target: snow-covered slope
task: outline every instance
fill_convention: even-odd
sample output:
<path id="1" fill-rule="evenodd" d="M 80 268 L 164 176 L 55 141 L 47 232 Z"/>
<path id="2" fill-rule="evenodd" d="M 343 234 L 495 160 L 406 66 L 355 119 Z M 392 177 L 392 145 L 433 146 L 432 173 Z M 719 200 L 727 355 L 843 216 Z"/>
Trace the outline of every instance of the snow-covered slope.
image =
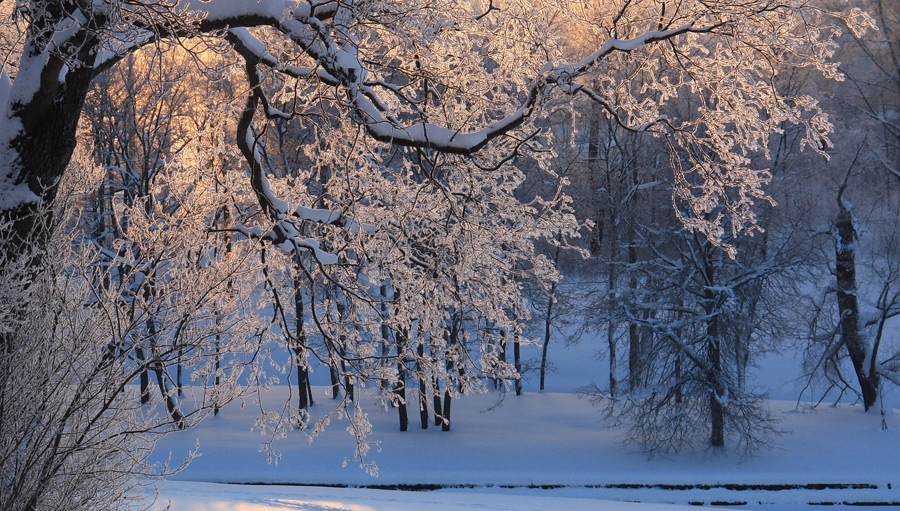
<path id="1" fill-rule="evenodd" d="M 452 431 L 418 429 L 418 414 L 410 413 L 410 431 L 399 432 L 395 410 L 380 411 L 372 401 L 367 404 L 374 429 L 370 439 L 379 442 L 381 452 L 371 451 L 369 458 L 378 464 L 379 476 L 373 478 L 351 461 L 343 467 L 344 459 L 353 455 L 354 444 L 343 421 L 336 420 L 310 444 L 301 432 L 291 431 L 274 445 L 282 455 L 277 465 L 268 463 L 258 447 L 268 438 L 250 430 L 260 408 L 248 401 L 242 409 L 235 403 L 194 429 L 170 435 L 159 444 L 155 456 L 162 460 L 171 453 L 175 462 L 199 440 L 202 456 L 163 486 L 163 497 L 175 499 L 174 511 L 213 509 L 244 511 L 345 509 L 350 510 L 473 509 L 471 502 L 482 502 L 486 509 L 577 509 L 584 501 L 550 502 L 561 497 L 587 499 L 584 509 L 626 509 L 601 503 L 599 499 L 683 504 L 734 505 L 742 509 L 788 510 L 807 503 L 900 502 L 900 415 L 891 408 L 885 418 L 890 429 L 882 430 L 879 413 L 863 413 L 861 405 L 821 405 L 815 409 L 786 400 L 769 401 L 785 433 L 775 439 L 776 448 L 746 459 L 734 452 L 687 454 L 665 458 L 650 458 L 621 443 L 621 432 L 605 428 L 600 414 L 588 401 L 571 392 L 590 375 L 560 371 L 550 375 L 551 388 L 560 392 L 470 395 L 454 402 Z M 344 485 L 352 488 L 334 489 L 195 485 L 189 482 Z M 399 485 L 448 486 L 438 493 L 365 491 L 354 487 L 391 487 Z M 324 387 L 316 387 L 313 419 L 330 410 Z M 285 401 L 287 387 L 276 387 L 262 398 L 270 409 Z M 780 398 L 794 392 L 790 384 L 769 375 L 769 383 Z M 573 356 L 570 350 L 562 350 L 557 360 L 573 357 L 583 364 L 584 354 Z"/>
<path id="2" fill-rule="evenodd" d="M 162 485 L 162 498 L 158 501 L 157 510 L 170 505 L 170 511 L 470 511 L 474 510 L 485 511 L 674 511 L 680 509 L 687 511 L 685 507 L 660 504 L 630 503 L 556 497 L 503 495 L 479 493 L 455 493 L 405 492 L 363 489 L 309 487 L 233 486 L 204 483 L 171 482 Z"/>

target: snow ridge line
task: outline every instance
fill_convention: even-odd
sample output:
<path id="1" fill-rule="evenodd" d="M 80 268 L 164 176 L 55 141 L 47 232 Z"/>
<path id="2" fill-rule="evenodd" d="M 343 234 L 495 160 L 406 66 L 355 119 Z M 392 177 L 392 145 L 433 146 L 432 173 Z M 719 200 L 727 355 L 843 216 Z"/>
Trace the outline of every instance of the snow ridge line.
<path id="1" fill-rule="evenodd" d="M 725 483 L 703 484 L 641 483 L 613 483 L 574 485 L 558 484 L 449 484 L 439 483 L 359 484 L 339 483 L 317 484 L 307 483 L 232 482 L 223 484 L 241 485 L 315 487 L 382 490 L 408 492 L 425 492 L 441 490 L 489 490 L 488 494 L 493 494 L 497 489 L 510 490 L 547 490 L 548 494 L 555 490 L 576 490 L 593 489 L 602 492 L 591 497 L 606 501 L 686 506 L 721 506 L 738 507 L 749 506 L 753 509 L 770 509 L 774 511 L 793 510 L 810 506 L 827 506 L 839 509 L 862 507 L 882 509 L 900 508 L 900 501 L 894 497 L 893 483 L 887 482 L 881 484 L 863 483 L 809 483 L 787 484 L 780 483 L 766 484 Z M 574 497 L 566 494 L 561 497 Z M 521 496 L 528 495 L 512 493 Z"/>
<path id="2" fill-rule="evenodd" d="M 878 484 L 864 483 L 816 483 L 794 484 L 747 484 L 731 483 L 709 484 L 623 483 L 571 485 L 559 484 L 477 484 L 467 483 L 455 484 L 433 483 L 363 484 L 331 483 L 248 482 L 224 481 L 209 481 L 221 484 L 256 486 L 286 486 L 392 490 L 407 491 L 433 491 L 447 489 L 486 489 L 490 488 L 513 489 L 540 489 L 544 490 L 567 489 L 655 489 L 680 491 L 722 489 L 733 491 L 772 491 L 795 490 L 874 490 L 881 489 Z M 886 489 L 892 490 L 892 483 L 886 483 Z"/>

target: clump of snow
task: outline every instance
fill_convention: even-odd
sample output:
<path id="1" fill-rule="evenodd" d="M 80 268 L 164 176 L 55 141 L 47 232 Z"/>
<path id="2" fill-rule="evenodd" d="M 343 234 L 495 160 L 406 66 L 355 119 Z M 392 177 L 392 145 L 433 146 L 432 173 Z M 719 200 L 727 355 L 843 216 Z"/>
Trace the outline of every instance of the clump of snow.
<path id="1" fill-rule="evenodd" d="M 4 117 L 0 117 L 4 119 L 7 115 L 6 106 L 12 84 L 11 80 L 2 62 L 0 62 L 0 114 Z"/>
<path id="2" fill-rule="evenodd" d="M 24 204 L 40 202 L 40 198 L 24 184 L 15 184 L 15 167 L 18 157 L 11 147 L 12 141 L 21 133 L 22 125 L 18 119 L 10 117 L 8 103 L 12 89 L 12 84 L 5 70 L 0 67 L 0 210 L 6 210 L 15 208 Z"/>
<path id="3" fill-rule="evenodd" d="M 26 204 L 40 203 L 40 198 L 34 193 L 24 184 L 13 184 L 10 179 L 0 175 L 0 210 L 10 210 Z M 0 149 L 0 156 L 4 152 Z"/>
<path id="4" fill-rule="evenodd" d="M 189 0 L 181 3 L 185 10 L 201 12 L 210 20 L 226 20 L 253 15 L 277 20 L 281 18 L 287 9 L 292 7 L 292 3 L 284 0 Z"/>

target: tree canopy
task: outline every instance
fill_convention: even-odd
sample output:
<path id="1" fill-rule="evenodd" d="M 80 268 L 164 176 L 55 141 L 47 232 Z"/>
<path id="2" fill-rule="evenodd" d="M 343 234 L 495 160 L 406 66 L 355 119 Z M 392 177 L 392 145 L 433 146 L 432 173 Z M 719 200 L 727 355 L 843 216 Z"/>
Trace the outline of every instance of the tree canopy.
<path id="1" fill-rule="evenodd" d="M 750 153 L 767 151 L 769 135 L 786 122 L 805 126 L 807 144 L 819 152 L 828 145 L 829 122 L 812 96 L 783 94 L 774 84 L 778 63 L 788 61 L 797 68 L 814 68 L 831 78 L 841 77 L 832 58 L 840 30 L 838 20 L 859 31 L 872 23 L 859 9 L 833 13 L 808 0 L 683 2 L 625 0 L 593 7 L 589 2 L 337 1 L 232 0 L 128 2 L 120 1 L 89 2 L 48 0 L 15 3 L 14 16 L 20 58 L 4 63 L 0 98 L 6 120 L 0 138 L 3 156 L 2 186 L 5 210 L 52 195 L 73 149 L 77 122 L 90 81 L 129 53 L 145 46 L 190 45 L 189 38 L 203 37 L 205 46 L 225 53 L 230 45 L 243 59 L 251 87 L 236 139 L 251 169 L 251 183 L 261 205 L 274 218 L 289 214 L 265 186 L 265 170 L 254 153 L 253 134 L 267 120 L 297 116 L 313 102 L 327 101 L 330 114 L 350 116 L 374 141 L 471 157 L 481 167 L 495 167 L 532 148 L 539 108 L 557 95 L 587 95 L 627 129 L 655 132 L 681 153 L 675 199 L 688 203 L 696 214 L 682 221 L 720 243 L 724 228 L 721 216 L 708 217 L 715 204 L 724 204 L 730 230 L 740 232 L 754 227 L 752 204 L 765 198 L 766 169 L 750 166 Z M 261 71 L 275 70 L 284 82 L 280 91 L 295 98 L 284 110 L 277 109 L 259 81 Z M 686 95 L 695 98 L 699 115 L 679 119 L 669 110 L 673 100 Z M 565 35 L 582 29 L 588 50 L 571 58 Z M 640 89 L 630 88 L 612 71 L 624 61 L 636 62 L 630 81 L 641 81 Z M 275 239 L 288 236 L 287 231 L 270 235 Z M 307 215 L 295 210 L 289 216 L 303 218 Z"/>

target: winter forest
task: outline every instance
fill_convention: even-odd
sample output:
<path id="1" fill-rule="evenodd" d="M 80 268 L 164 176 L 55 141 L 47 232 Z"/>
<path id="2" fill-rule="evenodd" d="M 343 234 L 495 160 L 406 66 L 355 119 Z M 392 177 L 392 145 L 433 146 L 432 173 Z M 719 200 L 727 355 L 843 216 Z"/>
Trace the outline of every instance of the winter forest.
<path id="1" fill-rule="evenodd" d="M 168 488 L 172 510 L 472 509 L 463 495 L 441 503 L 363 493 L 318 495 L 323 489 L 278 490 L 281 508 L 248 489 L 240 498 L 259 507 L 204 507 L 203 488 L 164 486 L 170 476 L 196 481 L 358 485 L 413 484 L 600 486 L 600 476 L 556 472 L 549 457 L 544 476 L 476 476 L 476 461 L 454 465 L 452 451 L 469 452 L 480 420 L 518 440 L 481 456 L 526 465 L 530 447 L 558 451 L 553 429 L 582 421 L 584 438 L 608 438 L 606 474 L 634 463 L 616 483 L 678 484 L 781 483 L 765 457 L 793 448 L 783 420 L 811 420 L 809 453 L 852 436 L 878 439 L 865 472 L 808 472 L 797 483 L 869 483 L 868 475 L 899 484 L 900 465 L 878 465 L 900 451 L 897 392 L 900 370 L 900 2 L 878 0 L 0 0 L 0 509 L 11 511 L 163 509 Z M 198 438 L 254 453 L 227 463 L 287 463 L 294 442 L 326 452 L 316 463 L 341 467 L 334 479 L 189 471 L 207 453 Z M 571 499 L 554 501 L 524 494 L 488 499 L 488 509 L 678 509 Z M 446 471 L 392 477 L 392 461 L 446 444 Z M 705 463 L 756 470 L 747 479 L 688 469 L 673 480 L 651 474 L 671 459 L 695 468 Z M 775 358 L 793 384 L 775 400 Z M 650 495 L 607 498 L 654 503 Z M 553 379 L 578 382 L 557 393 Z M 898 506 L 896 492 L 877 501 Z"/>

